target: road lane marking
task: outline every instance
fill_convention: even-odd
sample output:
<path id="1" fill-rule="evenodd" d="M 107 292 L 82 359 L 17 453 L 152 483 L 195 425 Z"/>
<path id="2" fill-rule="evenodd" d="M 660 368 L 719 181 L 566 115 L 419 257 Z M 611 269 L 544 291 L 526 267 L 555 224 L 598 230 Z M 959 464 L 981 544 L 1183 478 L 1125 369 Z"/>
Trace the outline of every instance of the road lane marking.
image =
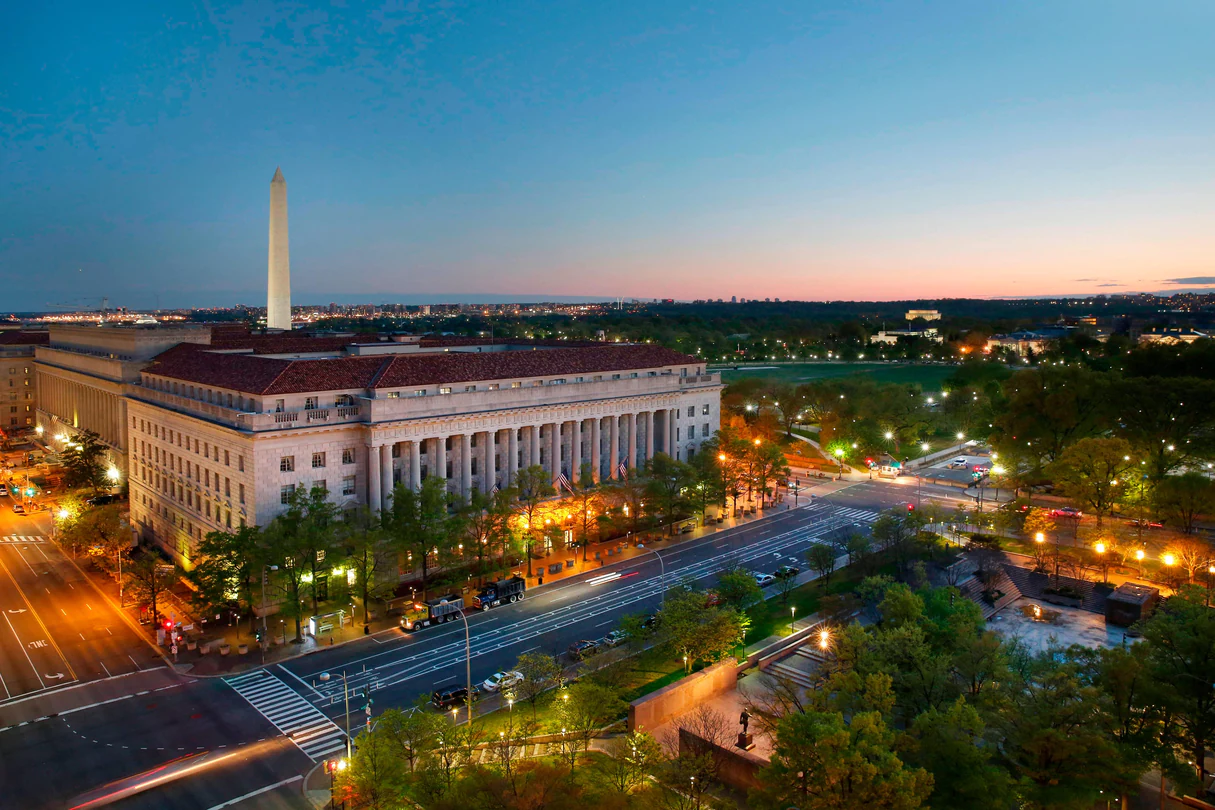
<path id="1" fill-rule="evenodd" d="M 141 670 L 141 669 L 137 661 L 129 654 L 128 653 L 128 657 L 136 667 L 137 670 Z"/>
<path id="2" fill-rule="evenodd" d="M 324 695 L 307 682 L 281 664 L 280 663 L 279 669 L 290 675 L 319 697 L 324 699 Z"/>
<path id="3" fill-rule="evenodd" d="M 303 779 L 303 775 L 296 775 L 275 783 L 250 792 L 212 807 L 207 810 L 221 810 L 233 806 L 246 800 L 271 791 Z"/>
<path id="4" fill-rule="evenodd" d="M 111 677 L 111 674 L 106 666 L 105 667 L 104 661 L 99 660 L 99 663 L 102 667 L 105 672 L 107 677 Z"/>
<path id="5" fill-rule="evenodd" d="M 25 645 L 21 643 L 21 640 L 11 623 L 6 612 L 4 615 L 5 620 L 23 652 L 31 668 L 34 672 L 40 683 L 40 687 L 45 688 L 45 684 L 42 680 L 41 675 L 33 664 Z"/>
<path id="6" fill-rule="evenodd" d="M 283 681 L 266 670 L 258 670 L 253 673 L 222 679 L 239 695 L 315 763 L 328 755 L 346 748 L 345 733 L 329 718 Z"/>

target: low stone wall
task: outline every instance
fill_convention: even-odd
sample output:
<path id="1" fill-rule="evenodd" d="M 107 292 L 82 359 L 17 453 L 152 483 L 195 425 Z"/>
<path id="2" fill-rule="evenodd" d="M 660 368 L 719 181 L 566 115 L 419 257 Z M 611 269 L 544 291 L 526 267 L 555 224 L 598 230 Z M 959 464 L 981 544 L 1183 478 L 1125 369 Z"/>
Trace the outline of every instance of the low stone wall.
<path id="1" fill-rule="evenodd" d="M 733 660 L 729 659 L 685 677 L 674 683 L 632 702 L 628 711 L 628 731 L 651 730 L 676 717 L 694 709 L 697 705 L 718 695 L 736 688 L 739 668 Z"/>
<path id="2" fill-rule="evenodd" d="M 680 754 L 689 753 L 699 755 L 707 752 L 713 755 L 717 768 L 717 779 L 728 786 L 744 791 L 761 785 L 757 774 L 768 762 L 753 753 L 736 748 L 726 748 L 707 741 L 685 729 L 679 728 L 679 746 Z"/>

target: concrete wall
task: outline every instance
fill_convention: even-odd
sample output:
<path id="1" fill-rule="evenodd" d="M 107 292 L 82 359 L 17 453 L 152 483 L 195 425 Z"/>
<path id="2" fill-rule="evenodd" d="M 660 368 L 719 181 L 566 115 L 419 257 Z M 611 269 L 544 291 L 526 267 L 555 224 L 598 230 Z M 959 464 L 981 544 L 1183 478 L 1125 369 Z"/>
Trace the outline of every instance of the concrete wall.
<path id="1" fill-rule="evenodd" d="M 685 753 L 700 754 L 708 752 L 714 756 L 717 766 L 717 777 L 719 781 L 731 787 L 741 790 L 748 790 L 761 785 L 757 774 L 768 762 L 755 754 L 736 748 L 725 748 L 709 742 L 681 727 L 679 731 L 679 749 L 681 755 Z"/>
<path id="2" fill-rule="evenodd" d="M 634 701 L 630 704 L 628 714 L 628 727 L 630 731 L 651 730 L 676 717 L 694 709 L 699 704 L 718 695 L 736 688 L 738 667 L 733 660 L 727 660 L 690 675 L 673 684 Z"/>

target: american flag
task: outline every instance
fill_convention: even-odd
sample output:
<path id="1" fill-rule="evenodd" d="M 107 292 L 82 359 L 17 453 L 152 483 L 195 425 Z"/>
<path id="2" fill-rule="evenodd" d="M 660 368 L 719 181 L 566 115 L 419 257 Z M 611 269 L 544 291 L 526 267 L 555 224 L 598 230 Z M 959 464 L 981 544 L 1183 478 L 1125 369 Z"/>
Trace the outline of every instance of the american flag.
<path id="1" fill-rule="evenodd" d="M 572 487 L 564 472 L 560 472 L 555 484 L 559 490 L 563 488 L 573 493 Z"/>
<path id="2" fill-rule="evenodd" d="M 620 477 L 625 477 L 627 474 L 627 467 L 625 463 L 621 462 L 618 468 L 618 473 Z"/>
<path id="3" fill-rule="evenodd" d="M 493 494 L 497 494 L 500 490 L 499 486 L 495 483 L 492 488 L 491 493 Z"/>

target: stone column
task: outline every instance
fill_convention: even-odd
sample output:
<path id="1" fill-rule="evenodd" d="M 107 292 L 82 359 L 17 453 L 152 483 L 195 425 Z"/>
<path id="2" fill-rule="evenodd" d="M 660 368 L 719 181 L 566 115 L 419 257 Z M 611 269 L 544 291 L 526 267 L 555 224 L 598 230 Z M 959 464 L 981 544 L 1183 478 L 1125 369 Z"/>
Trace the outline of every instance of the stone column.
<path id="1" fill-rule="evenodd" d="M 571 424 L 571 473 L 570 478 L 571 482 L 578 482 L 580 479 L 582 459 L 582 419 L 576 419 Z"/>
<path id="2" fill-rule="evenodd" d="M 560 423 L 553 422 L 549 426 L 549 452 L 551 480 L 555 486 L 561 472 L 560 449 Z"/>
<path id="3" fill-rule="evenodd" d="M 513 486 L 518 468 L 518 462 L 519 444 L 518 440 L 519 432 L 518 428 L 513 427 L 509 429 L 508 444 L 508 462 L 506 466 L 507 476 L 506 486 Z"/>
<path id="4" fill-rule="evenodd" d="M 409 484 L 412 489 L 416 491 L 420 489 L 421 485 L 421 440 L 415 440 L 410 443 L 409 469 L 410 473 Z"/>
<path id="5" fill-rule="evenodd" d="M 673 407 L 666 410 L 667 426 L 667 434 L 666 438 L 669 449 L 668 454 L 673 458 L 677 458 L 678 451 L 675 430 L 675 421 L 676 411 Z"/>
<path id="6" fill-rule="evenodd" d="M 471 493 L 472 485 L 472 461 L 471 434 L 466 432 L 460 435 L 461 441 L 460 459 L 461 467 L 461 494 L 463 498 L 468 499 Z"/>
<path id="7" fill-rule="evenodd" d="M 591 421 L 591 452 L 592 482 L 599 483 L 602 473 L 601 466 L 601 419 L 598 416 Z"/>
<path id="8" fill-rule="evenodd" d="M 446 482 L 447 481 L 446 464 L 446 437 L 441 436 L 433 439 L 433 452 L 431 458 L 432 475 L 436 475 Z"/>
<path id="9" fill-rule="evenodd" d="M 541 446 L 542 438 L 541 432 L 542 425 L 535 425 L 531 427 L 529 447 L 531 456 L 531 460 L 529 466 L 542 466 Z"/>
<path id="10" fill-rule="evenodd" d="M 381 499 L 382 507 L 386 509 L 389 507 L 393 488 L 393 471 L 392 448 L 392 444 L 387 444 L 380 447 L 381 467 Z"/>
<path id="11" fill-rule="evenodd" d="M 626 425 L 627 459 L 628 469 L 632 470 L 637 468 L 637 431 L 636 414 L 630 413 L 625 416 Z"/>
<path id="12" fill-rule="evenodd" d="M 369 445 L 367 449 L 368 495 L 369 507 L 373 513 L 380 511 L 382 506 L 381 477 L 380 447 Z"/>
<path id="13" fill-rule="evenodd" d="M 645 445 L 645 458 L 647 461 L 653 457 L 655 448 L 654 433 L 654 415 L 653 411 L 646 411 L 644 415 Z"/>
<path id="14" fill-rule="evenodd" d="M 609 417 L 609 479 L 617 479 L 619 476 L 619 450 L 620 446 L 619 439 L 619 416 L 613 415 Z"/>

